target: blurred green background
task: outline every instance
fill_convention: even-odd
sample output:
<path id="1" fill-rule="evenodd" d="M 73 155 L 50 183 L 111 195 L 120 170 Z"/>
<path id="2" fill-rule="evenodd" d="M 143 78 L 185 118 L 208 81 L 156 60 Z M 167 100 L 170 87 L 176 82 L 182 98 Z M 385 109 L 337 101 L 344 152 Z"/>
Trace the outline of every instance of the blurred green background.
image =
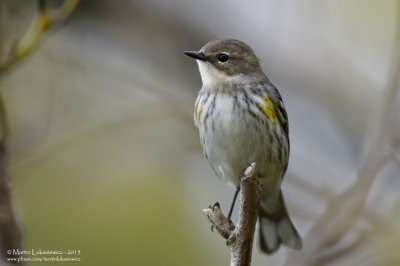
<path id="1" fill-rule="evenodd" d="M 26 249 L 81 249 L 81 265 L 228 265 L 229 251 L 221 237 L 212 231 L 201 211 L 207 204 L 219 201 L 226 212 L 234 191 L 216 177 L 202 155 L 197 131 L 192 120 L 194 101 L 201 82 L 196 64 L 181 53 L 185 50 L 196 50 L 209 40 L 218 37 L 232 37 L 245 41 L 255 50 L 267 75 L 282 93 L 289 114 L 291 143 L 291 158 L 283 186 L 290 212 L 305 241 L 305 250 L 310 243 L 307 239 L 318 217 L 326 211 L 329 201 L 363 178 L 356 175 L 365 162 L 372 138 L 377 131 L 387 93 L 395 79 L 399 47 L 400 2 L 395 0 L 339 1 L 261 1 L 181 1 L 177 0 L 97 1 L 86 0 L 80 3 L 65 26 L 48 35 L 34 52 L 3 75 L 0 82 L 11 130 L 9 145 L 11 173 L 18 212 L 25 230 Z M 371 236 L 354 250 L 323 265 L 398 265 L 400 260 L 395 251 L 400 241 L 398 222 L 399 154 L 399 142 L 390 149 L 394 154 L 374 182 L 359 224 Z M 29 28 L 36 11 L 35 1 L 1 1 L 1 48 L 3 52 Z M 253 265 L 283 265 L 289 256 L 309 256 L 306 250 L 294 254 L 283 248 L 272 257 L 263 256 L 255 245 L 253 253 Z M 398 141 L 400 127 L 396 119 L 392 134 Z M 379 219 L 379 223 L 366 222 L 366 214 Z M 389 235 L 392 246 L 385 247 Z M 338 243 L 337 247 L 346 246 L 345 241 Z M 388 235 L 384 228 L 393 228 Z"/>

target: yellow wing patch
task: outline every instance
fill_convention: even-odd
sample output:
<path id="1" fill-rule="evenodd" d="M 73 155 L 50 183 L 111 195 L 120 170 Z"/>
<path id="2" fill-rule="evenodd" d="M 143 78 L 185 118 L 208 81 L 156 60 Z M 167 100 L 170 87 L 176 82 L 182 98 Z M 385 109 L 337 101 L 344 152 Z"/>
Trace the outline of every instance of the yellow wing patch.
<path id="1" fill-rule="evenodd" d="M 275 103 L 267 96 L 263 96 L 263 100 L 261 106 L 261 108 L 264 114 L 271 120 L 278 123 L 279 119 L 277 115 L 277 109 Z"/>
<path id="2" fill-rule="evenodd" d="M 200 121 L 201 109 L 200 101 L 199 98 L 197 98 L 195 104 L 195 110 L 197 121 Z"/>

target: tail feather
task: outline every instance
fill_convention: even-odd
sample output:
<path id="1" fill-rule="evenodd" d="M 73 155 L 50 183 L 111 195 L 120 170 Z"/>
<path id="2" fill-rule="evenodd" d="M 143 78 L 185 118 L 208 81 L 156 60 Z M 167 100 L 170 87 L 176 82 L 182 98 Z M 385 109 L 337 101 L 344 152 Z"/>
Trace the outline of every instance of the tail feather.
<path id="1" fill-rule="evenodd" d="M 289 247 L 296 249 L 302 249 L 302 241 L 300 236 L 290 218 L 288 215 L 284 201 L 281 192 L 280 194 L 280 203 L 281 207 L 277 213 L 270 214 L 266 212 L 260 207 L 259 214 L 260 236 L 260 246 L 262 251 L 268 254 L 272 254 L 279 249 L 281 243 Z"/>

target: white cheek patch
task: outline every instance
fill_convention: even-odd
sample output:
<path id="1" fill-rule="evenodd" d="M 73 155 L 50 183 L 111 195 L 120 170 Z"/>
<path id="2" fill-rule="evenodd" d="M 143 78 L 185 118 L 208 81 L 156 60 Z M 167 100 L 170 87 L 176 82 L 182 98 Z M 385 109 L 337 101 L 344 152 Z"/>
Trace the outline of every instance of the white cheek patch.
<path id="1" fill-rule="evenodd" d="M 198 60 L 196 60 L 198 64 L 203 86 L 212 85 L 236 80 L 242 76 L 241 74 L 233 76 L 229 76 L 227 75 L 222 71 L 214 67 L 212 64 Z"/>

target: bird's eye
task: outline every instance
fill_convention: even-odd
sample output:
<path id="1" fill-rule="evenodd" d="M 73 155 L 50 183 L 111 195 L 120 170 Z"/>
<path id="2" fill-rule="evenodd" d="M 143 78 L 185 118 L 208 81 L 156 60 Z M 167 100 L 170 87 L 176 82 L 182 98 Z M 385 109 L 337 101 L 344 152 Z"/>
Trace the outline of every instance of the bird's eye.
<path id="1" fill-rule="evenodd" d="M 222 53 L 218 55 L 218 61 L 222 63 L 228 62 L 230 58 L 228 54 L 224 53 Z"/>

